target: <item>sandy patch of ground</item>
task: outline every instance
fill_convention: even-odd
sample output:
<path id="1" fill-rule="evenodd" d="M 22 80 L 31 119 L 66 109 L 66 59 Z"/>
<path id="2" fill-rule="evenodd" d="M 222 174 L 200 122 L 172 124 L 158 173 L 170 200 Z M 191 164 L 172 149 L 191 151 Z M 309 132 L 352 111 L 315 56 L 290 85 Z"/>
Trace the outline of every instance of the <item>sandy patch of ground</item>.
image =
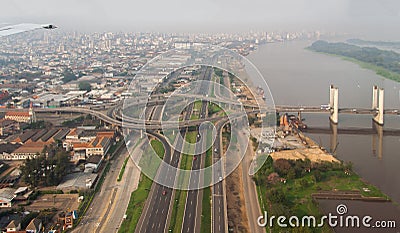
<path id="1" fill-rule="evenodd" d="M 271 153 L 271 156 L 273 160 L 282 159 L 295 160 L 300 159 L 304 160 L 307 158 L 311 160 L 311 162 L 319 162 L 323 161 L 334 162 L 339 162 L 339 160 L 319 148 L 302 148 L 304 149 L 287 150 Z"/>
<path id="2" fill-rule="evenodd" d="M 78 194 L 46 194 L 41 196 L 39 196 L 36 201 L 35 199 L 32 203 L 32 204 L 26 207 L 27 210 L 35 211 L 52 208 L 55 207 L 57 210 L 62 211 L 73 210 L 77 210 L 78 206 L 79 206 L 78 199 Z"/>
<path id="3" fill-rule="evenodd" d="M 226 186 L 227 206 L 228 226 L 233 228 L 235 232 L 241 233 L 250 232 L 249 229 L 247 216 L 246 212 L 244 196 L 243 197 L 244 189 L 243 191 L 242 171 L 241 166 L 238 166 L 237 169 L 226 178 Z"/>

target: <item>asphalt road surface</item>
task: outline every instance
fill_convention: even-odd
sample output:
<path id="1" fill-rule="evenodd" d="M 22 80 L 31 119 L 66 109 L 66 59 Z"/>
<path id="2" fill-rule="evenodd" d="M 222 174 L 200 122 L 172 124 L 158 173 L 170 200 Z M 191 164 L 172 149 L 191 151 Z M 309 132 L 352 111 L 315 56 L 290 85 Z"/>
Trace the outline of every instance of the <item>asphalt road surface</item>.
<path id="1" fill-rule="evenodd" d="M 167 231 L 168 223 L 168 216 L 173 193 L 173 189 L 164 186 L 154 182 L 151 189 L 149 196 L 150 197 L 145 204 L 144 210 L 139 221 L 135 232 L 140 233 L 161 233 Z M 174 150 L 171 154 L 171 148 L 168 146 L 165 151 L 164 161 L 174 167 L 178 167 L 181 154 L 179 150 Z M 160 166 L 158 173 L 159 179 L 162 181 L 166 181 L 166 179 L 170 179 L 170 181 L 174 181 L 176 178 L 176 171 L 168 166 Z M 180 132 L 183 137 L 178 137 L 174 147 L 181 150 L 183 145 L 183 138 L 185 137 L 187 130 L 183 128 Z M 189 120 L 193 110 L 193 102 L 186 109 L 185 121 Z M 165 146 L 169 145 L 164 138 L 162 142 Z"/>
<path id="2" fill-rule="evenodd" d="M 200 232 L 200 228 L 202 207 L 202 195 L 203 193 L 201 189 L 198 189 L 201 182 L 200 172 L 195 172 L 190 176 L 189 185 L 190 189 L 187 194 L 185 209 L 182 228 L 182 233 L 189 233 Z M 196 145 L 195 152 L 195 157 L 192 161 L 192 166 L 191 170 L 194 171 L 201 169 L 204 165 L 204 158 L 207 154 L 205 152 L 201 153 L 205 149 L 206 143 L 206 139 L 201 141 L 202 143 Z M 203 100 L 202 107 L 200 113 L 200 118 L 205 118 L 207 112 L 208 102 Z M 205 128 L 203 133 L 199 132 L 198 135 L 207 135 Z"/>
<path id="3" fill-rule="evenodd" d="M 217 124 L 217 131 L 215 143 L 213 149 L 213 163 L 215 163 L 213 169 L 213 176 L 214 182 L 216 182 L 212 188 L 212 233 L 220 233 L 227 232 L 227 218 L 225 198 L 224 185 L 224 181 L 222 180 L 223 176 L 223 163 L 219 163 L 219 167 L 216 162 L 221 159 L 222 145 L 221 132 L 223 124 L 222 122 L 219 124 Z"/>

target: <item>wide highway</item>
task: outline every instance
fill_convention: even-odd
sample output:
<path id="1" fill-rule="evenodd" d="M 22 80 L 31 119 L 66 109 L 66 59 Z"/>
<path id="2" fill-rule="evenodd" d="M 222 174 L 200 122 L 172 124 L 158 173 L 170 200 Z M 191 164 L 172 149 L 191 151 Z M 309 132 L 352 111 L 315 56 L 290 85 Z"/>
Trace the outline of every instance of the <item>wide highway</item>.
<path id="1" fill-rule="evenodd" d="M 167 231 L 168 223 L 168 216 L 173 193 L 173 189 L 154 182 L 153 183 L 149 196 L 149 197 L 145 205 L 144 210 L 140 218 L 137 226 L 134 232 L 141 233 L 161 233 Z M 187 128 L 180 130 L 182 137 L 177 137 L 174 149 L 172 153 L 170 148 L 166 149 L 166 152 L 164 156 L 164 161 L 174 167 L 178 167 L 181 154 L 179 150 L 182 150 L 183 143 L 183 139 L 186 136 Z M 158 180 L 163 181 L 174 182 L 176 178 L 176 171 L 168 166 L 160 166 L 157 176 L 158 176 Z M 193 110 L 193 102 L 186 107 L 186 112 L 184 118 L 184 122 L 189 120 Z"/>
<path id="2" fill-rule="evenodd" d="M 192 160 L 192 171 L 199 171 L 197 172 L 193 172 L 189 180 L 189 190 L 187 193 L 182 229 L 181 233 L 191 233 L 200 232 L 201 217 L 202 209 L 202 197 L 203 193 L 202 189 L 199 189 L 202 180 L 201 179 L 199 170 L 204 167 L 205 158 L 206 154 L 205 149 L 207 140 L 203 139 L 200 143 L 196 145 L 195 152 L 195 159 Z M 200 113 L 200 118 L 205 118 L 207 114 L 208 101 L 202 101 L 202 107 Z M 198 132 L 198 135 L 207 135 L 206 130 L 207 129 L 203 129 L 204 132 Z"/>

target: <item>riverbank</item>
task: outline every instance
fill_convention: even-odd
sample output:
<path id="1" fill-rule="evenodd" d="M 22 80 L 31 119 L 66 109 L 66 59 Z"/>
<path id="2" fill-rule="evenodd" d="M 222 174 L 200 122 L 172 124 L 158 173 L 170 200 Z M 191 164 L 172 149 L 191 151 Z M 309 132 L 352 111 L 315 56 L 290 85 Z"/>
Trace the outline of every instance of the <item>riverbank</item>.
<path id="1" fill-rule="evenodd" d="M 366 62 L 352 57 L 339 54 L 337 54 L 334 52 L 325 52 L 321 50 L 314 48 L 313 49 L 313 45 L 310 46 L 305 48 L 307 50 L 325 55 L 338 57 L 346 61 L 349 61 L 356 64 L 360 66 L 361 68 L 366 69 L 373 71 L 378 75 L 391 80 L 398 82 L 400 82 L 400 74 L 396 72 L 394 72 L 388 69 L 369 62 Z M 386 52 L 388 51 L 383 51 Z"/>
<path id="2" fill-rule="evenodd" d="M 380 201 L 390 201 L 389 197 L 383 193 L 377 188 L 361 179 L 352 169 L 352 163 L 344 163 L 338 160 L 311 160 L 308 158 L 315 158 L 315 155 L 308 155 L 304 147 L 299 149 L 285 150 L 278 152 L 274 152 L 260 170 L 254 177 L 256 184 L 262 211 L 267 211 L 269 216 L 294 216 L 301 217 L 306 215 L 318 217 L 322 216 L 317 199 L 321 197 L 329 199 L 336 199 L 340 198 L 350 200 L 357 198 L 357 200 Z M 312 228 L 302 229 L 306 232 L 333 232 L 328 225 L 320 228 Z M 273 232 L 279 232 L 283 230 L 275 225 L 269 229 Z M 323 157 L 329 158 L 334 157 L 325 151 Z M 299 150 L 304 157 L 298 157 Z M 312 140 L 306 137 L 308 142 Z"/>

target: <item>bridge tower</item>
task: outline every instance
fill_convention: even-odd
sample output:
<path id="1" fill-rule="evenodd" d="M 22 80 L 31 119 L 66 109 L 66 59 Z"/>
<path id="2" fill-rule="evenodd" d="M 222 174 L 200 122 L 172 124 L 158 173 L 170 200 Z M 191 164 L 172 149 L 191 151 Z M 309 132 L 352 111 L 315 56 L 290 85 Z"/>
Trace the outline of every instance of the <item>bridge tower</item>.
<path id="1" fill-rule="evenodd" d="M 373 119 L 377 124 L 382 125 L 384 124 L 384 89 L 382 88 L 377 88 L 379 87 L 375 85 L 373 88 L 373 94 L 372 105 L 372 109 L 378 111 L 374 115 Z"/>
<path id="2" fill-rule="evenodd" d="M 332 123 L 337 124 L 338 124 L 338 107 L 339 95 L 338 88 L 331 85 L 330 88 L 330 103 L 329 103 L 331 115 L 330 114 L 330 119 Z"/>

